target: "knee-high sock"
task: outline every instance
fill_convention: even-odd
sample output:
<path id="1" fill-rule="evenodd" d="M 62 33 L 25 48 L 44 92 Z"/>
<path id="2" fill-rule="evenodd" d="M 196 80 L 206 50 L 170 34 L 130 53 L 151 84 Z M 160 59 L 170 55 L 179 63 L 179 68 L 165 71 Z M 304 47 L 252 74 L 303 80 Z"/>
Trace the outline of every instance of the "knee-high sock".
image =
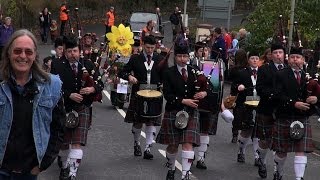
<path id="1" fill-rule="evenodd" d="M 200 136 L 200 146 L 196 149 L 198 149 L 198 161 L 200 160 L 204 160 L 204 157 L 205 153 L 207 150 L 209 142 L 209 136 Z"/>
<path id="2" fill-rule="evenodd" d="M 79 165 L 80 167 L 81 160 L 83 156 L 83 152 L 82 149 L 70 149 L 69 158 L 70 160 L 69 161 L 70 171 L 69 176 L 74 175 L 75 177 L 77 172 Z"/>
<path id="3" fill-rule="evenodd" d="M 238 142 L 239 148 L 239 152 L 237 153 L 243 152 L 241 153 L 245 154 L 247 144 L 249 143 L 250 138 L 246 138 L 240 135 L 239 136 Z"/>
<path id="4" fill-rule="evenodd" d="M 182 159 L 182 179 L 184 178 L 188 170 L 189 172 L 190 170 L 190 169 L 194 156 L 194 151 L 186 151 L 182 150 L 182 155 L 181 153 Z"/>
<path id="5" fill-rule="evenodd" d="M 282 158 L 280 158 L 276 153 L 274 157 L 275 167 L 275 171 L 279 171 L 278 172 L 280 175 L 281 177 L 283 174 L 283 169 L 286 159 L 286 157 Z"/>
<path id="6" fill-rule="evenodd" d="M 146 146 L 145 150 L 149 150 L 150 152 L 150 148 L 152 145 L 156 130 L 155 126 L 147 126 L 145 127 L 146 135 Z"/>
<path id="7" fill-rule="evenodd" d="M 175 170 L 175 164 L 177 153 L 171 154 L 167 152 L 166 151 L 166 156 L 168 163 L 167 161 L 168 165 L 167 163 L 168 167 L 168 169 L 171 170 Z"/>
<path id="8" fill-rule="evenodd" d="M 305 169 L 307 162 L 307 156 L 295 156 L 294 161 L 294 167 L 296 178 L 296 180 L 301 180 L 301 178 L 303 178 L 305 170 Z"/>
<path id="9" fill-rule="evenodd" d="M 62 164 L 62 168 L 65 169 L 68 167 L 68 160 L 69 162 L 68 157 L 69 153 L 69 149 L 65 150 L 61 150 L 59 151 L 59 155 L 61 158 Z"/>
<path id="10" fill-rule="evenodd" d="M 259 156 L 264 164 L 266 164 L 266 157 L 268 150 L 269 149 L 265 149 L 261 148 L 258 144 L 258 150 L 257 151 L 259 155 Z"/>
<path id="11" fill-rule="evenodd" d="M 259 139 L 258 138 L 254 138 L 252 139 L 253 147 L 254 157 L 255 159 L 259 158 L 259 155 L 257 151 L 258 149 Z"/>
<path id="12" fill-rule="evenodd" d="M 141 130 L 142 129 L 138 129 L 133 126 L 132 127 L 132 131 L 134 138 L 134 142 L 139 144 L 140 145 Z"/>

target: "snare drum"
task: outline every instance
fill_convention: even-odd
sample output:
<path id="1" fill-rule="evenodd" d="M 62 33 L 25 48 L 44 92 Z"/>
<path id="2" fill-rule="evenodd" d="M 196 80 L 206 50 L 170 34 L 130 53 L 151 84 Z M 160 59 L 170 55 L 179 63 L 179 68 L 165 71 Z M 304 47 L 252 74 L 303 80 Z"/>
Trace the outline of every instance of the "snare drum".
<path id="1" fill-rule="evenodd" d="M 254 100 L 248 100 L 250 101 L 245 101 L 244 104 L 251 107 L 256 108 L 258 106 L 259 102 L 260 101 Z"/>
<path id="2" fill-rule="evenodd" d="M 141 90 L 137 92 L 136 97 L 137 95 L 136 104 L 136 113 L 140 116 L 147 118 L 153 118 L 158 117 L 162 115 L 163 100 L 163 96 L 161 92 L 156 90 Z"/>

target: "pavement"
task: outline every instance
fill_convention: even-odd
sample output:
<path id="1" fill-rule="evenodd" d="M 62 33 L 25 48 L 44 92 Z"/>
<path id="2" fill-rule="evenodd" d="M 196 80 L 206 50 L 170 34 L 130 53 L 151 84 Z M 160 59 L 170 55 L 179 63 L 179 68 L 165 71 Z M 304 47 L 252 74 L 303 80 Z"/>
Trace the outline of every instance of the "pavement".
<path id="1" fill-rule="evenodd" d="M 165 152 L 165 146 L 155 143 L 151 150 L 154 155 L 154 160 L 145 160 L 141 157 L 137 157 L 133 156 L 133 138 L 131 132 L 131 125 L 123 122 L 128 103 L 126 103 L 123 110 L 115 108 L 111 105 L 109 91 L 107 86 L 103 92 L 103 103 L 95 103 L 93 109 L 93 124 L 88 136 L 88 144 L 84 148 L 84 157 L 78 172 L 77 180 L 164 180 L 168 169 L 163 165 L 166 163 Z M 206 158 L 207 170 L 200 170 L 192 166 L 191 170 L 192 174 L 192 179 L 199 180 L 259 180 L 258 171 L 257 167 L 253 166 L 254 160 L 252 146 L 248 145 L 246 153 L 246 163 L 240 164 L 236 162 L 238 148 L 236 144 L 231 144 L 231 124 L 226 123 L 219 116 L 217 135 L 211 136 L 210 145 L 208 149 Z M 320 155 L 316 153 L 308 153 L 308 165 L 305 174 L 305 179 L 310 180 L 319 180 Z M 38 177 L 39 180 L 58 180 L 59 169 L 56 162 Z M 295 179 L 294 175 L 293 162 L 294 154 L 288 154 L 287 162 L 284 167 L 285 172 L 283 180 Z M 273 167 L 273 162 L 272 153 L 268 152 L 267 159 L 268 179 L 272 179 Z M 103 35 L 104 25 L 93 25 L 84 28 L 88 32 L 95 32 L 99 35 Z M 42 58 L 50 54 L 52 45 L 39 45 L 39 51 Z M 177 156 L 175 180 L 181 178 L 181 153 Z M 320 123 L 313 121 L 315 130 L 315 136 L 319 137 Z M 227 95 L 230 88 L 226 83 L 224 95 Z M 144 148 L 144 142 L 145 135 L 142 131 L 142 148 Z M 172 34 L 168 25 L 165 30 L 168 34 Z M 164 41 L 170 42 L 171 37 Z"/>

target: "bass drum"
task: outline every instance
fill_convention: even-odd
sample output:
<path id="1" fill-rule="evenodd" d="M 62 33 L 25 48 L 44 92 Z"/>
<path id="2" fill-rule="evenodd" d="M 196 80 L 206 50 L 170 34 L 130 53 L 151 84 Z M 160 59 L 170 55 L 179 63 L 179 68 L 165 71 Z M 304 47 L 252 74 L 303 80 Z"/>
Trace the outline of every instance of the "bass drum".
<path id="1" fill-rule="evenodd" d="M 163 96 L 161 92 L 156 90 L 141 90 L 136 93 L 137 98 L 137 102 L 136 105 L 137 115 L 147 118 L 154 118 L 158 117 L 162 115 L 163 100 Z"/>

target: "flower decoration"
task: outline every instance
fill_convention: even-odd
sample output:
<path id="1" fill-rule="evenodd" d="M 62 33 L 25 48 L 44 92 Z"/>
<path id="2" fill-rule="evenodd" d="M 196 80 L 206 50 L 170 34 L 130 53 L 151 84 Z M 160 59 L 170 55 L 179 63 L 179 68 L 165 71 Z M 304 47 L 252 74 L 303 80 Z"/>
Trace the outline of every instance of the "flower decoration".
<path id="1" fill-rule="evenodd" d="M 133 34 L 131 31 L 130 27 L 126 27 L 122 24 L 121 24 L 117 27 L 112 25 L 111 32 L 106 34 L 106 36 L 110 42 L 108 43 L 111 51 L 118 53 L 125 57 L 129 57 L 130 56 L 132 51 L 132 46 L 130 45 L 134 44 L 133 35 Z"/>

